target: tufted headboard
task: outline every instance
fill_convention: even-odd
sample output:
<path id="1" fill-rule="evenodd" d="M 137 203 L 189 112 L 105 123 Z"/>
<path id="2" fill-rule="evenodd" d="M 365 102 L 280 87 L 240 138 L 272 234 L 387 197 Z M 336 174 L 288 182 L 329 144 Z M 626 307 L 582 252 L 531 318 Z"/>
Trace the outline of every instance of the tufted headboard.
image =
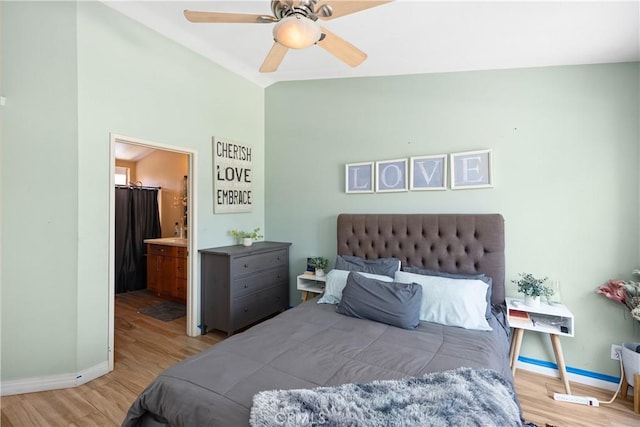
<path id="1" fill-rule="evenodd" d="M 493 279 L 492 304 L 499 304 L 504 301 L 505 293 L 504 218 L 499 214 L 339 214 L 337 224 L 337 255 L 348 255 L 371 259 L 390 257 L 397 257 L 405 265 L 455 273 L 477 274 L 482 272 Z"/>

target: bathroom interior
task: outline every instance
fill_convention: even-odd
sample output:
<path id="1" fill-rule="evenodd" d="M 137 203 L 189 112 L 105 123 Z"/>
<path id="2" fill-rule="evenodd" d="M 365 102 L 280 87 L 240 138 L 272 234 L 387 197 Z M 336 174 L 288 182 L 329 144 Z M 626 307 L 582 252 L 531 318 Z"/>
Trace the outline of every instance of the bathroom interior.
<path id="1" fill-rule="evenodd" d="M 183 311 L 186 307 L 187 285 L 188 228 L 189 224 L 187 208 L 189 158 L 187 154 L 119 142 L 115 146 L 115 260 L 114 271 L 116 296 L 133 292 L 141 299 L 148 298 L 149 304 L 160 299 L 168 302 L 162 306 L 175 312 L 177 304 Z M 159 313 L 159 319 L 167 321 L 161 317 L 168 313 Z"/>

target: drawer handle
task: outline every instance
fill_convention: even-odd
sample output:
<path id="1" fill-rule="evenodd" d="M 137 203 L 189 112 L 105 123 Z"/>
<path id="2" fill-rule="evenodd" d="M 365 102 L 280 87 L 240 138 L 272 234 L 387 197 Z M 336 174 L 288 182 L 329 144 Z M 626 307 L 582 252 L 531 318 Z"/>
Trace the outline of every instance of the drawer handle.
<path id="1" fill-rule="evenodd" d="M 242 287 L 244 287 L 246 289 L 250 286 L 246 284 Z"/>
<path id="2" fill-rule="evenodd" d="M 248 268 L 248 265 L 246 264 L 244 264 L 244 268 Z"/>
<path id="3" fill-rule="evenodd" d="M 248 308 L 244 308 L 243 312 L 247 313 L 249 310 Z"/>

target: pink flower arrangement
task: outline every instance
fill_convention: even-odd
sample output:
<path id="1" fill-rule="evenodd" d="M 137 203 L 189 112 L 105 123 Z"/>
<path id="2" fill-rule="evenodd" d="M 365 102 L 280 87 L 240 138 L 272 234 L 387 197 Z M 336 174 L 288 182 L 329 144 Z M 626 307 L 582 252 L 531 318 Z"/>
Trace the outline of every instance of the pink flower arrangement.
<path id="1" fill-rule="evenodd" d="M 624 305 L 630 311 L 633 318 L 640 322 L 640 282 L 631 281 L 631 280 L 626 281 L 618 279 L 612 279 L 597 288 L 596 293 L 600 294 L 612 301 Z M 640 269 L 635 269 L 632 273 L 633 275 L 640 276 Z"/>
<path id="2" fill-rule="evenodd" d="M 612 279 L 597 288 L 596 292 L 617 303 L 624 304 L 626 299 L 626 289 L 624 280 Z"/>

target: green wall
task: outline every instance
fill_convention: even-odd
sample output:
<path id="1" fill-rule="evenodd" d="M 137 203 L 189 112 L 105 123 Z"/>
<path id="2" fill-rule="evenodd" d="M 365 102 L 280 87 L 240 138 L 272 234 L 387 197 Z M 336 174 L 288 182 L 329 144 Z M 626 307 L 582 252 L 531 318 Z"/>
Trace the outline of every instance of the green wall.
<path id="1" fill-rule="evenodd" d="M 638 63 L 493 71 L 279 83 L 266 89 L 266 199 L 265 220 L 271 239 L 292 241 L 291 277 L 303 272 L 307 255 L 336 256 L 335 219 L 340 212 L 423 212 L 502 213 L 506 221 L 507 295 L 518 294 L 511 281 L 522 271 L 561 281 L 562 299 L 576 315 L 576 337 L 561 339 L 567 365 L 605 374 L 619 375 L 618 364 L 609 358 L 610 344 L 640 339 L 640 331 L 620 307 L 593 293 L 596 287 L 611 277 L 629 278 L 639 259 L 639 102 Z M 495 186 L 491 189 L 373 194 L 346 194 L 344 190 L 344 164 L 492 148 Z M 550 341 L 541 334 L 525 334 L 521 355 L 554 362 Z M 300 301 L 292 280 L 292 302 Z"/>
<path id="2" fill-rule="evenodd" d="M 76 371 L 76 312 L 78 236 L 78 171 L 77 167 L 78 107 L 77 87 L 76 8 L 75 3 L 48 4 L 4 2 L 2 27 L 3 71 L 3 94 L 8 99 L 3 111 L 2 142 L 2 304 L 1 309 L 2 379 L 32 377 Z"/>
<path id="3" fill-rule="evenodd" d="M 264 158 L 264 90 L 259 87 L 148 29 L 100 3 L 80 1 L 78 30 L 79 160 L 79 213 L 78 330 L 79 342 L 91 344 L 79 359 L 80 366 L 93 366 L 104 358 L 104 343 L 107 338 L 106 319 L 106 281 L 108 277 L 108 198 L 109 170 L 109 132 L 180 147 L 197 150 L 198 216 L 198 247 L 203 248 L 234 243 L 228 231 L 235 228 L 263 226 L 264 187 L 263 183 L 264 167 L 260 159 Z M 211 144 L 213 135 L 228 137 L 254 146 L 255 194 L 254 207 L 252 213 L 237 215 L 213 215 L 212 160 Z"/>
<path id="4" fill-rule="evenodd" d="M 233 228 L 264 226 L 264 90 L 97 2 L 5 2 L 2 15 L 3 95 L 7 97 L 7 106 L 3 108 L 2 183 L 2 381 L 70 374 L 106 363 L 108 357 L 109 157 L 109 132 L 197 151 L 198 246 L 202 248 L 233 243 L 228 231 Z M 255 206 L 251 213 L 236 215 L 213 215 L 211 136 L 225 136 L 254 146 Z"/>
<path id="5" fill-rule="evenodd" d="M 197 151 L 198 248 L 231 244 L 228 229 L 262 227 L 268 231 L 267 239 L 293 241 L 291 277 L 303 270 L 307 255 L 335 256 L 335 216 L 341 212 L 500 212 L 506 217 L 508 281 L 522 270 L 561 280 L 563 298 L 576 315 L 576 338 L 562 340 L 568 365 L 617 376 L 617 364 L 609 360 L 609 344 L 639 339 L 639 332 L 619 307 L 594 294 L 595 287 L 611 277 L 627 278 L 639 261 L 638 108 L 638 64 L 625 64 L 280 83 L 263 90 L 102 5 L 94 2 L 4 2 L 2 11 L 3 93 L 8 103 L 2 110 L 2 291 L 1 305 L 2 381 L 75 373 L 107 361 L 108 328 L 109 132 Z M 344 163 L 493 148 L 494 189 L 435 192 L 346 195 L 344 191 Z M 254 145 L 255 161 L 255 207 L 250 214 L 212 215 L 211 138 L 215 134 Z M 526 334 L 522 355 L 553 361 L 549 343 L 540 335 Z M 292 303 L 299 299 L 292 278 Z"/>

